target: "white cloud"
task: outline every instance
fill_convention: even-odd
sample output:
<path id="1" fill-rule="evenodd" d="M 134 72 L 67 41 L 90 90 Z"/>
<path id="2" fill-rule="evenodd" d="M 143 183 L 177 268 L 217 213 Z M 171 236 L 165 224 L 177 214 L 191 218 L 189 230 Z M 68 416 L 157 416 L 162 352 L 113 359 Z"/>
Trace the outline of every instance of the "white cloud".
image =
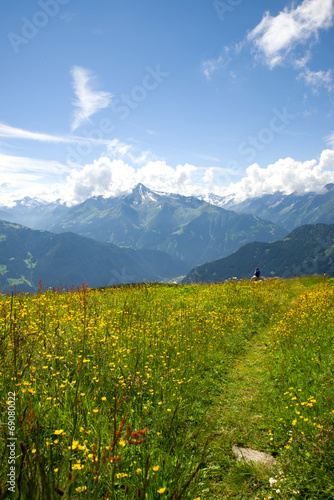
<path id="1" fill-rule="evenodd" d="M 91 88 L 91 86 L 94 80 L 94 75 L 88 70 L 82 67 L 74 66 L 71 70 L 71 75 L 72 73 L 74 91 L 78 99 L 73 102 L 76 107 L 72 124 L 72 131 L 78 128 L 83 123 L 89 120 L 90 116 L 91 116 L 101 109 L 106 108 L 110 105 L 113 96 L 111 93 L 103 91 L 96 91 Z"/>
<path id="2" fill-rule="evenodd" d="M 62 14 L 61 13 L 60 17 L 63 21 L 67 23 L 71 21 L 76 15 L 75 13 L 71 12 L 66 12 Z"/>
<path id="3" fill-rule="evenodd" d="M 219 58 L 215 58 L 207 60 L 202 63 L 202 70 L 204 74 L 208 80 L 211 79 L 211 75 L 218 69 L 223 66 L 224 62 L 224 60 L 222 56 L 217 57 Z"/>
<path id="4" fill-rule="evenodd" d="M 148 187 L 162 191 L 187 194 L 187 187 L 191 189 L 191 176 L 197 169 L 196 167 L 190 164 L 178 165 L 174 168 L 166 164 L 166 161 L 151 161 L 136 171 L 137 182 L 142 183 Z"/>
<path id="5" fill-rule="evenodd" d="M 0 153 L 0 164 L 1 168 L 9 172 L 16 173 L 21 173 L 30 172 L 35 174 L 44 175 L 52 175 L 56 173 L 69 171 L 69 167 L 59 162 L 55 161 L 49 161 L 38 159 L 26 157 L 8 155 Z"/>
<path id="6" fill-rule="evenodd" d="M 233 183 L 236 173 L 234 169 L 215 167 L 200 168 L 188 163 L 174 167 L 161 160 L 152 159 L 149 154 L 127 148 L 127 145 L 115 141 L 109 154 L 83 166 L 77 165 L 73 168 L 55 161 L 45 161 L 38 159 L 0 154 L 0 197 L 2 205 L 27 196 L 37 196 L 51 201 L 58 198 L 70 205 L 79 203 L 93 196 L 111 197 L 130 192 L 136 184 L 142 183 L 152 190 L 198 196 L 212 192 L 217 195 L 233 197 L 240 201 L 249 197 L 256 197 L 281 191 L 286 194 L 297 192 L 301 194 L 311 191 L 320 192 L 325 185 L 334 181 L 334 148 L 323 149 L 318 161 L 314 159 L 302 162 L 289 158 L 281 159 L 263 168 L 257 164 L 249 165 L 242 180 Z M 329 145 L 334 145 L 334 138 L 333 134 L 326 138 Z"/>
<path id="7" fill-rule="evenodd" d="M 334 150 L 326 150 L 321 153 L 319 161 L 313 160 L 302 162 L 290 158 L 280 159 L 276 162 L 267 166 L 266 168 L 262 168 L 256 163 L 247 168 L 245 177 L 236 183 L 231 183 L 228 188 L 217 190 L 216 194 L 234 197 L 237 201 L 241 201 L 247 198 L 258 197 L 267 194 L 272 194 L 278 191 L 288 194 L 295 192 L 302 194 L 312 191 L 316 192 L 320 192 L 324 186 L 328 183 L 334 182 Z"/>
<path id="8" fill-rule="evenodd" d="M 114 155 L 118 155 L 121 157 L 123 157 L 129 154 L 132 147 L 131 145 L 124 143 L 123 143 L 117 139 L 114 139 L 108 143 L 108 153 L 114 156 Z"/>
<path id="9" fill-rule="evenodd" d="M 223 54 L 222 54 L 217 58 L 208 59 L 208 60 L 202 62 L 202 71 L 208 80 L 210 80 L 213 73 L 220 69 L 225 68 L 226 68 L 231 61 L 231 57 L 229 56 L 230 48 L 226 46 L 223 50 Z"/>
<path id="10" fill-rule="evenodd" d="M 163 161 L 151 161 L 136 170 L 121 159 L 111 159 L 107 157 L 102 157 L 91 164 L 86 165 L 81 169 L 73 169 L 67 177 L 65 183 L 56 186 L 62 200 L 70 205 L 79 203 L 90 197 L 95 196 L 111 197 L 130 192 L 133 187 L 139 183 L 144 183 L 147 187 L 155 190 L 185 194 L 188 187 L 189 195 L 193 187 L 191 184 L 191 174 L 196 171 L 196 167 L 188 164 L 183 165 L 179 165 L 175 168 L 169 166 Z"/>
<path id="11" fill-rule="evenodd" d="M 325 137 L 326 142 L 334 148 L 334 133 L 330 134 L 329 136 Z"/>
<path id="12" fill-rule="evenodd" d="M 320 160 L 319 164 L 321 168 L 330 168 L 334 170 L 334 150 L 328 149 L 326 149 L 321 153 Z"/>
<path id="13" fill-rule="evenodd" d="M 26 157 L 13 156 L 0 154 L 0 197 L 2 205 L 8 205 L 12 204 L 13 200 L 21 199 L 27 196 L 38 196 L 45 199 L 52 200 L 56 199 L 58 195 L 52 186 L 55 182 L 62 182 L 69 171 L 68 167 L 56 161 L 48 161 Z"/>
<path id="14" fill-rule="evenodd" d="M 128 190 L 127 179 L 131 179 L 134 173 L 134 169 L 121 160 L 111 160 L 106 157 L 102 157 L 91 164 L 87 164 L 81 169 L 73 169 L 67 177 L 65 183 L 57 186 L 61 199 L 69 205 L 80 203 L 90 197 L 102 195 L 106 197 L 117 195 Z"/>
<path id="15" fill-rule="evenodd" d="M 129 192 L 136 184 L 141 183 L 154 190 L 195 196 L 202 195 L 212 192 L 216 195 L 234 197 L 239 201 L 251 197 L 256 197 L 281 191 L 286 194 L 290 194 L 294 192 L 301 194 L 312 191 L 320 192 L 327 183 L 334 182 L 334 149 L 327 149 L 322 152 L 318 161 L 314 159 L 302 162 L 290 158 L 280 159 L 274 163 L 262 168 L 257 164 L 250 165 L 247 169 L 244 177 L 238 182 L 231 182 L 227 188 L 226 184 L 233 178 L 234 172 L 216 167 L 200 168 L 190 164 L 178 165 L 175 168 L 160 160 L 148 162 L 139 168 L 135 168 L 121 159 L 101 158 L 79 170 L 72 170 L 65 183 L 58 187 L 63 200 L 69 204 L 75 204 L 83 201 L 91 196 L 99 196 L 110 197 Z"/>
<path id="16" fill-rule="evenodd" d="M 270 68 L 283 64 L 290 58 L 294 62 L 300 66 L 300 59 L 294 52 L 295 49 L 308 44 L 307 49 L 309 49 L 311 43 L 317 40 L 318 34 L 321 29 L 326 29 L 332 26 L 334 14 L 333 0 L 303 0 L 298 6 L 290 9 L 286 8 L 274 17 L 267 11 L 260 23 L 249 33 L 247 39 L 253 43 L 254 50 L 257 56 L 261 57 Z"/>
<path id="17" fill-rule="evenodd" d="M 20 139 L 37 141 L 42 142 L 71 144 L 87 142 L 88 141 L 93 145 L 104 145 L 112 147 L 116 139 L 111 140 L 103 139 L 103 135 L 100 131 L 101 138 L 94 138 L 89 137 L 89 133 L 86 137 L 80 136 L 61 136 L 37 132 L 30 131 L 26 130 L 0 123 L 0 137 L 3 137 L 11 139 Z"/>
<path id="18" fill-rule="evenodd" d="M 321 87 L 325 88 L 329 91 L 333 91 L 333 82 L 332 77 L 331 70 L 314 72 L 308 69 L 310 68 L 306 68 L 299 76 L 299 78 L 303 78 L 306 84 L 311 88 L 314 93 L 317 93 Z"/>
<path id="19" fill-rule="evenodd" d="M 17 139 L 22 139 L 33 140 L 43 142 L 68 143 L 75 142 L 74 138 L 65 137 L 36 132 L 33 132 L 18 128 L 14 127 L 1 123 L 0 124 L 0 137 L 12 138 Z"/>

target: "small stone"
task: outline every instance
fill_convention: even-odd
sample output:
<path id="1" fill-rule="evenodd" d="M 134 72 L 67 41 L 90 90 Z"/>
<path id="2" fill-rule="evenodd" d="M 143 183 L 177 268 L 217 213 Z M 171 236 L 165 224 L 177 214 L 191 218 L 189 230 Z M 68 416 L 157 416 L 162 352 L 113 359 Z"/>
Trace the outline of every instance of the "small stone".
<path id="1" fill-rule="evenodd" d="M 232 450 L 235 455 L 236 455 L 238 460 L 243 460 L 241 459 L 262 463 L 266 465 L 273 464 L 275 463 L 275 459 L 269 454 L 262 452 L 257 451 L 252 449 L 239 447 L 235 446 L 232 446 Z"/>

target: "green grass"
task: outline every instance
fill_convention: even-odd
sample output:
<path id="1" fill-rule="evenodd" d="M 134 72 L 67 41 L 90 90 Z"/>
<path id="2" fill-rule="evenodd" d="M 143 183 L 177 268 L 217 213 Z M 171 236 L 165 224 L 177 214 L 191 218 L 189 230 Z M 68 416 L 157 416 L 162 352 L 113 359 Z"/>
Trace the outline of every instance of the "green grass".
<path id="1" fill-rule="evenodd" d="M 3 424 L 8 421 L 7 402 L 9 392 L 15 392 L 16 481 L 14 498 L 149 499 L 292 498 L 333 498 L 333 328 L 334 287 L 332 281 L 313 277 L 252 283 L 248 281 L 221 285 L 142 285 L 90 290 L 85 287 L 65 293 L 51 292 L 0 298 L 1 416 Z M 249 462 L 238 462 L 232 452 L 232 445 L 239 445 L 270 453 L 278 460 L 271 468 Z M 4 424 L 1 435 L 0 498 L 6 498 L 8 465 L 8 428 Z"/>

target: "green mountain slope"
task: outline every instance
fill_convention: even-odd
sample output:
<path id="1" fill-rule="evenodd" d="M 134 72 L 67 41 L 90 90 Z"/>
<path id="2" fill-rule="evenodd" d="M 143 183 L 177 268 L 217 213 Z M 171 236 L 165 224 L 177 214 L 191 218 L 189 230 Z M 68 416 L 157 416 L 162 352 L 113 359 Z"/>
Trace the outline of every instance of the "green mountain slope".
<path id="1" fill-rule="evenodd" d="M 262 276 L 271 277 L 275 276 L 288 277 L 318 273 L 323 274 L 325 270 L 328 276 L 334 276 L 334 225 L 318 224 L 314 225 L 305 225 L 295 229 L 282 240 L 269 243 L 254 242 L 247 244 L 228 257 L 207 263 L 192 270 L 185 278 L 183 282 L 217 282 L 235 276 L 239 278 L 251 278 L 255 267 L 260 267 Z"/>
<path id="2" fill-rule="evenodd" d="M 283 237 L 287 233 L 281 227 L 252 215 L 236 213 L 213 205 L 193 197 L 153 192 L 139 183 L 131 194 L 116 198 L 105 199 L 101 197 L 89 199 L 79 205 L 73 207 L 56 223 L 49 229 L 55 232 L 72 231 L 96 240 L 112 242 L 117 245 L 131 247 L 135 249 L 152 249 L 167 252 L 172 256 L 182 260 L 191 267 L 201 263 L 228 255 L 249 241 L 272 241 Z"/>
<path id="3" fill-rule="evenodd" d="M 67 287 L 80 285 L 84 282 L 93 287 L 132 282 L 155 281 L 183 274 L 188 270 L 183 263 L 174 259 L 162 252 L 151 255 L 141 254 L 132 249 L 119 247 L 110 243 L 99 242 L 71 233 L 55 234 L 45 231 L 32 230 L 25 227 L 0 220 L 0 288 L 5 292 L 12 286 L 16 285 L 19 290 L 34 291 L 38 286 L 38 281 L 42 280 L 44 286 L 57 286 L 62 285 Z"/>

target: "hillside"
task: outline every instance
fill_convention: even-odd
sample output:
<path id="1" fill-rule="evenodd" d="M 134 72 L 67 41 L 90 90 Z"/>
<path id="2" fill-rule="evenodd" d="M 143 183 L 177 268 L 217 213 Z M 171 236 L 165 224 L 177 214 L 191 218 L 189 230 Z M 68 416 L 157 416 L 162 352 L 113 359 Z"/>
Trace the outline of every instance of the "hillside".
<path id="1" fill-rule="evenodd" d="M 183 263 L 162 252 L 155 255 L 154 251 L 146 256 L 144 251 L 140 254 L 133 249 L 121 248 L 110 243 L 99 242 L 73 233 L 54 234 L 50 232 L 34 230 L 0 220 L 0 286 L 3 291 L 7 291 L 11 286 L 16 285 L 19 290 L 32 291 L 37 289 L 39 279 L 46 286 L 75 286 L 80 285 L 84 282 L 93 287 L 132 282 L 156 281 L 184 274 L 188 270 Z"/>
<path id="2" fill-rule="evenodd" d="M 262 276 L 273 277 L 271 276 L 290 277 L 318 273 L 323 274 L 325 270 L 328 276 L 334 276 L 334 225 L 317 224 L 315 225 L 306 225 L 295 229 L 282 240 L 268 243 L 254 242 L 245 245 L 230 256 L 197 267 L 190 272 L 182 282 L 186 283 L 193 282 L 217 282 L 235 276 L 239 278 L 250 278 L 256 266 L 260 267 Z"/>

